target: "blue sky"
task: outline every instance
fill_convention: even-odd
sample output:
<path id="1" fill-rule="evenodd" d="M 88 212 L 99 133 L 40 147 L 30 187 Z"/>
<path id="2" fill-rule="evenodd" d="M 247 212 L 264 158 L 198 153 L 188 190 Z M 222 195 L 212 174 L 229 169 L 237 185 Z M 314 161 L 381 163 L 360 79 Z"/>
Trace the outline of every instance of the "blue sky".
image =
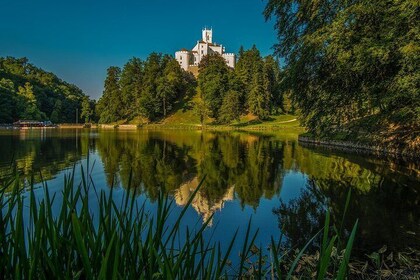
<path id="1" fill-rule="evenodd" d="M 84 0 L 0 0 L 0 56 L 28 57 L 33 64 L 56 74 L 61 78 L 76 85 L 93 98 L 98 98 L 102 93 L 106 70 L 110 65 L 121 66 L 130 58 L 134 56 L 144 59 L 153 51 L 172 54 L 177 50 L 183 48 L 192 48 L 201 35 L 201 30 L 203 26 L 213 27 L 213 41 L 223 44 L 228 52 L 238 52 L 240 45 L 249 48 L 255 43 L 263 55 L 271 54 L 276 38 L 272 22 L 265 22 L 262 14 L 266 1 L 258 0 L 215 0 L 211 1 L 129 0 L 100 1 Z"/>

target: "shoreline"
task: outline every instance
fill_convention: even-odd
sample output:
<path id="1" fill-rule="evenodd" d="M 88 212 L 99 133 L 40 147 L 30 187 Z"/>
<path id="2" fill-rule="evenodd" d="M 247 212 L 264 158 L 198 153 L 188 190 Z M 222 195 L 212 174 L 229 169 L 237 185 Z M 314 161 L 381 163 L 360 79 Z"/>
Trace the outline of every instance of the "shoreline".
<path id="1" fill-rule="evenodd" d="M 413 161 L 419 161 L 420 155 L 420 150 L 410 149 L 406 148 L 388 147 L 383 145 L 362 143 L 347 141 L 328 140 L 324 139 L 318 139 L 306 136 L 298 135 L 298 142 L 305 145 L 310 146 L 321 147 L 333 149 L 357 154 L 363 154 L 376 156 L 382 158 L 387 157 L 389 158 Z"/>
<path id="2" fill-rule="evenodd" d="M 24 127 L 4 126 L 0 126 L 0 130 L 31 130 L 54 129 L 92 129 L 115 130 L 181 130 L 194 130 L 213 131 L 217 130 L 222 131 L 239 131 L 243 130 L 260 131 L 270 131 L 293 130 L 299 130 L 304 131 L 304 128 L 298 126 L 294 127 L 273 125 L 268 126 L 262 125 L 255 126 L 255 125 L 250 126 L 210 125 L 200 126 L 202 125 L 161 125 L 157 124 L 145 125 L 116 125 L 110 124 L 88 125 L 75 125 L 77 124 L 71 125 L 65 124 L 67 125 L 58 125 L 54 127 Z"/>
<path id="3" fill-rule="evenodd" d="M 263 125 L 246 125 L 242 126 L 228 125 L 206 125 L 202 126 L 197 124 L 185 125 L 147 124 L 139 125 L 131 124 L 59 124 L 54 127 L 25 127 L 25 128 L 10 126 L 0 126 L 0 129 L 9 130 L 26 130 L 59 129 L 93 129 L 106 130 L 125 131 L 148 130 L 154 130 L 205 131 L 242 131 L 255 132 L 259 131 L 272 132 L 277 132 L 286 131 L 284 132 L 296 131 L 298 135 L 297 139 L 299 143 L 309 147 L 321 147 L 357 154 L 372 155 L 381 158 L 387 158 L 400 159 L 406 161 L 419 161 L 420 157 L 420 149 L 393 147 L 377 144 L 373 144 L 341 140 L 337 140 L 319 139 L 304 135 L 305 129 L 299 126 Z"/>

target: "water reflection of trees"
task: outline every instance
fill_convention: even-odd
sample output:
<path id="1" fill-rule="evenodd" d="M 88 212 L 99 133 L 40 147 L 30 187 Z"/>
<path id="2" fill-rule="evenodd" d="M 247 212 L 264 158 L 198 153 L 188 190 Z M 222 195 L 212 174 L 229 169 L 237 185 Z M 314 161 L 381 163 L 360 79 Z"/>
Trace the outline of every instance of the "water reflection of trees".
<path id="1" fill-rule="evenodd" d="M 329 152 L 314 151 L 300 146 L 293 140 L 281 139 L 271 136 L 237 133 L 199 132 L 163 132 L 115 133 L 101 133 L 96 144 L 107 174 L 108 185 L 114 180 L 126 187 L 132 170 L 132 185 L 147 193 L 152 198 L 156 198 L 160 186 L 175 194 L 181 205 L 206 174 L 205 183 L 200 191 L 195 207 L 203 216 L 223 207 L 223 202 L 236 198 L 240 200 L 242 205 L 258 206 L 262 197 L 270 198 L 279 193 L 284 175 L 288 170 L 294 170 L 308 175 L 309 181 L 307 190 L 297 199 L 283 206 L 276 214 L 297 213 L 292 216 L 282 218 L 281 224 L 286 226 L 285 232 L 297 239 L 290 239 L 291 243 L 298 245 L 322 226 L 324 219 L 325 199 L 330 204 L 332 218 L 337 221 L 341 219 L 344 209 L 344 203 L 348 190 L 352 189 L 352 200 L 344 228 L 350 230 L 356 218 L 360 218 L 360 244 L 366 246 L 376 239 L 378 246 L 391 243 L 395 235 L 405 244 L 413 241 L 413 236 L 405 232 L 419 232 L 419 189 L 414 186 L 417 179 L 404 171 L 403 167 L 396 169 L 387 168 L 386 162 L 355 156 L 346 157 Z M 401 229 L 401 224 L 408 228 Z"/>
<path id="2" fill-rule="evenodd" d="M 45 180 L 51 179 L 60 171 L 71 166 L 83 157 L 87 155 L 89 148 L 94 146 L 94 139 L 90 139 L 88 134 L 72 130 L 64 132 L 61 131 L 30 130 L 26 131 L 12 131 L 5 134 L 4 131 L 0 137 L 0 179 L 10 174 L 12 167 L 15 166 L 19 172 L 22 180 L 29 180 L 33 178 L 35 183 Z"/>
<path id="3" fill-rule="evenodd" d="M 188 153 L 189 147 L 184 146 L 180 147 L 166 140 L 139 134 L 121 133 L 123 134 L 107 133 L 101 133 L 97 143 L 97 148 L 102 160 L 107 178 L 107 183 L 111 186 L 120 183 L 123 187 L 127 188 L 131 179 L 130 187 L 135 188 L 139 191 L 147 192 L 151 199 L 156 199 L 160 189 L 170 191 L 180 187 L 185 180 L 195 173 L 195 161 Z"/>
<path id="4" fill-rule="evenodd" d="M 305 189 L 302 190 L 298 198 L 294 198 L 287 203 L 280 199 L 280 207 L 273 209 L 273 213 L 278 216 L 278 221 L 279 227 L 286 238 L 284 243 L 287 247 L 296 248 L 301 248 L 305 246 L 308 241 L 320 231 L 324 224 L 327 205 L 326 200 L 319 189 L 318 190 L 313 181 L 310 181 Z M 319 239 L 315 239 L 314 246 L 318 245 Z"/>
<path id="5" fill-rule="evenodd" d="M 337 154 L 330 151 L 314 150 L 302 147 L 295 140 L 273 136 L 230 132 L 226 133 L 193 131 L 189 132 L 154 131 L 101 131 L 97 133 L 87 131 L 56 130 L 49 132 L 14 132 L 7 136 L 0 136 L 0 179 L 10 171 L 9 163 L 14 159 L 24 178 L 29 179 L 35 173 L 35 181 L 40 181 L 39 170 L 46 181 L 62 170 L 69 167 L 88 154 L 89 150 L 96 151 L 100 156 L 109 186 L 119 184 L 127 188 L 131 179 L 131 186 L 136 188 L 138 192 L 146 192 L 151 199 L 156 199 L 160 188 L 173 193 L 181 206 L 206 174 L 206 180 L 195 203 L 196 210 L 205 216 L 223 208 L 223 202 L 237 198 L 244 205 L 258 206 L 262 197 L 270 198 L 279 193 L 285 174 L 290 170 L 307 174 L 310 183 L 300 197 L 288 203 L 283 203 L 278 211 L 280 225 L 284 227 L 292 245 L 298 245 L 323 224 L 324 199 L 329 202 L 333 219 L 340 220 L 343 213 L 344 203 L 348 190 L 352 188 L 352 200 L 345 224 L 347 230 L 351 228 L 356 218 L 361 218 L 357 245 L 362 246 L 381 246 L 385 244 L 399 246 L 414 244 L 419 246 L 420 218 L 420 191 L 419 180 L 412 169 L 406 169 L 404 165 L 395 165 L 385 161 L 367 157 Z"/>
<path id="6" fill-rule="evenodd" d="M 173 191 L 186 184 L 196 178 L 202 178 L 206 176 L 205 183 L 200 191 L 201 195 L 207 199 L 209 205 L 217 203 L 225 197 L 232 186 L 243 203 L 257 206 L 262 196 L 272 197 L 278 189 L 281 182 L 281 177 L 282 143 L 271 141 L 267 138 L 238 134 L 214 133 L 189 133 L 188 137 L 174 137 L 167 133 L 152 132 L 132 133 L 101 133 L 97 143 L 97 148 L 103 162 L 109 185 L 120 183 L 127 188 L 131 172 L 131 185 L 143 190 L 152 198 L 156 198 L 160 187 L 164 187 L 168 191 Z"/>
<path id="7" fill-rule="evenodd" d="M 287 203 L 281 201 L 280 207 L 273 210 L 274 214 L 278 216 L 279 226 L 286 236 L 288 245 L 300 247 L 320 230 L 324 224 L 325 210 L 329 206 L 332 220 L 338 228 L 344 214 L 345 203 L 348 190 L 352 189 L 350 205 L 344 221 L 344 233 L 349 233 L 357 219 L 359 219 L 359 227 L 355 244 L 355 252 L 363 254 L 377 250 L 386 244 L 391 250 L 397 251 L 405 249 L 409 246 L 416 248 L 420 248 L 420 239 L 417 235 L 420 229 L 419 189 L 415 186 L 399 185 L 386 177 L 372 182 L 368 192 L 363 188 L 359 189 L 353 185 L 354 181 L 341 181 L 319 177 L 315 174 L 311 174 L 311 179 L 298 198 L 292 200 Z"/>

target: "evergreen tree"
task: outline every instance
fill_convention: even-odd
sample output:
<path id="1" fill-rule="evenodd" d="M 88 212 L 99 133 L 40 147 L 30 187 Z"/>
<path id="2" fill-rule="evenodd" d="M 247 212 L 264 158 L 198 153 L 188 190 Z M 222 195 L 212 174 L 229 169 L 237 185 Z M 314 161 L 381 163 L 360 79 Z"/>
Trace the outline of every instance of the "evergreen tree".
<path id="1" fill-rule="evenodd" d="M 138 58 L 132 58 L 125 64 L 121 74 L 120 85 L 121 90 L 122 114 L 122 118 L 131 119 L 138 114 L 139 110 L 136 105 L 138 104 L 137 100 L 141 97 L 141 93 L 143 85 L 143 78 L 144 74 L 143 67 L 143 62 Z"/>
<path id="2" fill-rule="evenodd" d="M 252 88 L 252 84 L 254 79 L 255 73 L 255 69 L 257 69 L 259 64 L 261 64 L 262 60 L 261 56 L 259 51 L 254 44 L 250 50 L 244 51 L 242 47 L 241 54 L 235 68 L 235 73 L 237 78 L 240 82 L 243 87 L 244 88 L 240 91 L 241 95 L 241 103 L 244 108 L 248 110 L 248 96 Z"/>
<path id="3" fill-rule="evenodd" d="M 244 49 L 242 45 L 241 44 L 239 51 L 239 58 L 241 58 L 242 57 L 244 53 Z"/>
<path id="4" fill-rule="evenodd" d="M 231 71 L 230 70 L 228 79 L 229 81 L 228 87 L 230 91 L 231 90 L 236 91 L 239 96 L 238 106 L 241 108 L 241 114 L 244 109 L 246 104 L 246 99 L 247 93 L 246 89 L 247 87 L 236 73 L 235 71 Z"/>
<path id="5" fill-rule="evenodd" d="M 197 115 L 199 117 L 200 123 L 202 126 L 205 124 L 205 121 L 208 117 L 210 112 L 209 111 L 208 106 L 202 98 L 200 98 L 194 102 L 194 106 L 193 108 L 195 115 Z"/>
<path id="6" fill-rule="evenodd" d="M 168 111 L 170 111 L 177 97 L 180 97 L 182 89 L 184 89 L 183 84 L 183 79 L 182 70 L 180 67 L 178 62 L 173 58 L 169 58 L 164 66 L 163 73 L 162 77 L 159 78 L 157 82 L 158 83 L 157 90 L 158 98 L 161 100 L 163 117 L 166 117 Z"/>
<path id="7" fill-rule="evenodd" d="M 151 53 L 145 62 L 144 67 L 144 72 L 143 87 L 140 99 L 139 100 L 139 111 L 141 115 L 151 120 L 154 120 L 159 117 L 161 102 L 158 97 L 157 90 L 157 80 L 162 74 L 162 55 L 157 53 Z"/>
<path id="8" fill-rule="evenodd" d="M 219 111 L 223 101 L 224 96 L 228 89 L 229 85 L 229 69 L 224 59 L 219 55 L 206 55 L 202 60 L 199 66 L 198 85 L 201 95 L 203 99 L 209 107 L 210 117 L 216 118 L 217 121 L 219 116 Z"/>
<path id="9" fill-rule="evenodd" d="M 219 118 L 222 123 L 229 123 L 235 120 L 238 122 L 241 114 L 240 99 L 240 95 L 237 91 L 231 90 L 229 90 L 224 97 L 222 105 L 220 109 L 220 116 Z"/>
<path id="10" fill-rule="evenodd" d="M 118 67 L 112 66 L 107 69 L 107 76 L 104 85 L 104 91 L 102 96 L 99 100 L 97 106 L 97 111 L 99 115 L 99 122 L 104 123 L 117 122 L 115 121 L 121 120 L 124 115 L 121 111 L 122 104 L 121 97 L 121 91 L 119 83 L 121 73 L 121 69 Z"/>
<path id="11" fill-rule="evenodd" d="M 125 65 L 120 75 L 114 71 L 108 71 L 108 76 L 105 82 L 106 87 L 103 95 L 99 101 L 96 109 L 101 115 L 100 122 L 109 122 L 123 120 L 129 120 L 139 115 L 151 121 L 164 117 L 172 110 L 174 105 L 183 94 L 189 94 L 195 88 L 195 79 L 181 69 L 178 63 L 172 56 L 155 53 L 151 53 L 144 62 L 137 58 L 130 59 Z M 105 108 L 112 99 L 119 107 L 119 111 L 114 114 L 116 108 Z M 115 100 L 118 96 L 120 100 Z"/>
<path id="12" fill-rule="evenodd" d="M 269 115 L 269 93 L 267 89 L 268 87 L 268 80 L 264 70 L 262 69 L 264 68 L 262 62 L 254 66 L 255 68 L 251 85 L 251 88 L 249 93 L 247 102 L 248 106 L 250 112 L 255 115 L 260 119 L 266 119 Z"/>
<path id="13" fill-rule="evenodd" d="M 282 93 L 280 89 L 280 82 L 281 76 L 278 61 L 275 60 L 271 55 L 264 58 L 264 69 L 266 77 L 268 81 L 265 87 L 269 94 L 270 114 L 279 109 L 284 111 L 283 98 Z"/>

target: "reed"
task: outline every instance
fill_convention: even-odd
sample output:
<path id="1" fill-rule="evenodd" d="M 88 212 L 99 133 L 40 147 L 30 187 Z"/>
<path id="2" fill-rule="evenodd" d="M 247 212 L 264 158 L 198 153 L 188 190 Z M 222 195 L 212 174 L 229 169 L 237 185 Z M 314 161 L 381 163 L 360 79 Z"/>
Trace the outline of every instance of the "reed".
<path id="1" fill-rule="evenodd" d="M 332 260 L 332 252 L 340 239 L 339 230 L 332 234 L 328 212 L 324 228 L 300 250 L 289 250 L 282 247 L 281 237 L 277 242 L 274 238 L 266 251 L 254 244 L 259 230 L 253 232 L 251 219 L 248 224 L 237 267 L 233 267 L 231 258 L 238 255 L 232 252 L 233 245 L 241 240 L 236 240 L 236 232 L 229 240 L 227 250 L 222 251 L 220 243 L 205 240 L 202 234 L 211 218 L 200 226 L 191 230 L 182 228 L 181 224 L 187 210 L 204 180 L 200 184 L 174 222 L 168 219 L 174 207 L 173 201 L 167 195 L 159 194 L 156 213 L 147 213 L 144 204 L 139 204 L 133 190 L 129 188 L 125 193 L 122 201 L 116 202 L 113 198 L 113 188 L 106 194 L 95 187 L 87 168 L 81 168 L 81 182 L 75 182 L 75 167 L 72 172 L 65 176 L 61 193 L 62 201 L 58 206 L 57 195 L 49 193 L 47 184 L 43 184 L 44 194 L 42 199 L 36 199 L 33 182 L 25 190 L 17 173 L 13 172 L 10 178 L 1 182 L 0 197 L 0 273 L 3 279 L 247 279 L 291 279 L 296 276 L 303 277 L 316 275 L 316 279 L 345 279 L 346 272 L 357 227 L 356 223 L 347 242 L 344 254 L 341 258 Z M 307 276 L 296 270 L 297 265 L 308 247 L 317 236 L 323 238 L 316 271 L 309 271 Z M 99 212 L 92 213 L 89 207 L 93 199 L 99 206 Z"/>

